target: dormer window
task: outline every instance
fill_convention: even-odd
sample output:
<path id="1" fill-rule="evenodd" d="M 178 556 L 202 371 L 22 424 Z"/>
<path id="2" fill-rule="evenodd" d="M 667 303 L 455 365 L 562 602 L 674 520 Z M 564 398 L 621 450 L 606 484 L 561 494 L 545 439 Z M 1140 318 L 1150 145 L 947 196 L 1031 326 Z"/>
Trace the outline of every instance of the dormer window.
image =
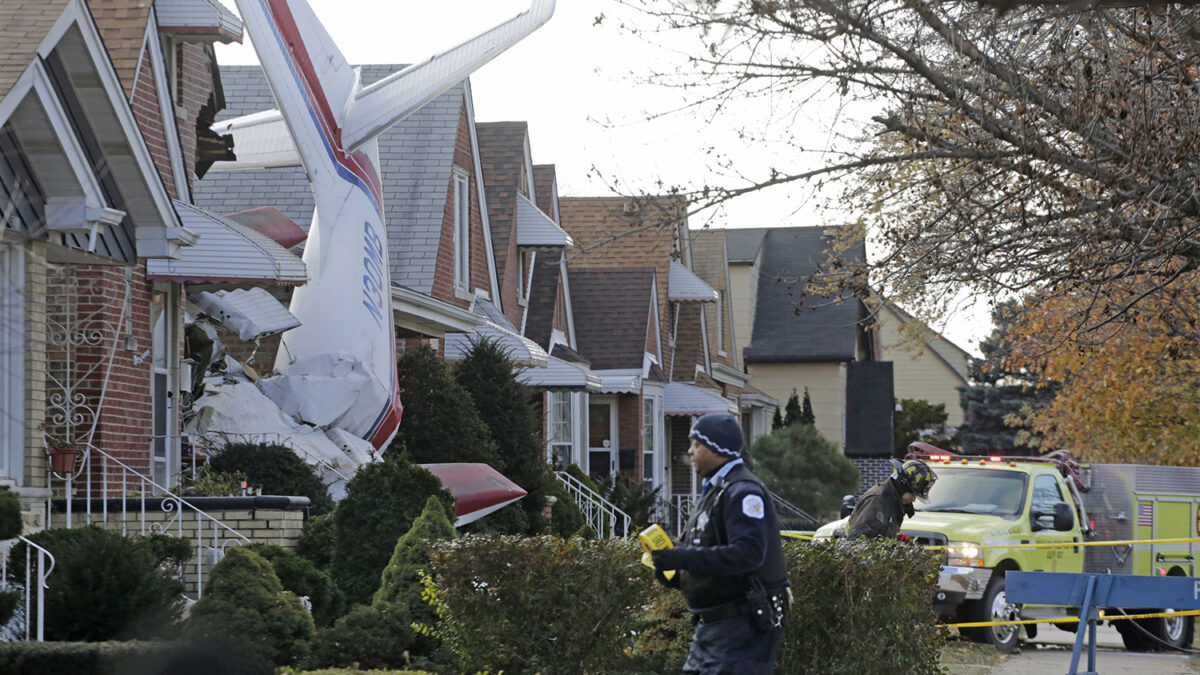
<path id="1" fill-rule="evenodd" d="M 469 178 L 467 174 L 456 167 L 453 172 L 454 234 L 455 287 L 457 291 L 464 292 L 469 291 L 470 274 Z"/>

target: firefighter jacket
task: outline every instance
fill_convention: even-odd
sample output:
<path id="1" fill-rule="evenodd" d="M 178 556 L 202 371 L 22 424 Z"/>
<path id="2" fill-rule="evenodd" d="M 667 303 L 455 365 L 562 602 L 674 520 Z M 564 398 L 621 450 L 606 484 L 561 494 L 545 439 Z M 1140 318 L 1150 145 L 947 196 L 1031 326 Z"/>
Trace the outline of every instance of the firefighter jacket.
<path id="1" fill-rule="evenodd" d="M 744 464 L 739 462 L 729 472 L 712 480 L 688 522 L 680 542 L 686 547 L 686 563 L 679 571 L 679 587 L 686 599 L 690 612 L 697 613 L 726 603 L 744 601 L 755 577 L 770 591 L 788 586 L 778 518 L 768 490 Z"/>
<path id="2" fill-rule="evenodd" d="M 899 531 L 905 512 L 900 493 L 892 480 L 888 478 L 878 483 L 867 490 L 859 500 L 845 528 L 847 539 L 854 539 L 861 536 L 871 538 L 895 538 Z"/>

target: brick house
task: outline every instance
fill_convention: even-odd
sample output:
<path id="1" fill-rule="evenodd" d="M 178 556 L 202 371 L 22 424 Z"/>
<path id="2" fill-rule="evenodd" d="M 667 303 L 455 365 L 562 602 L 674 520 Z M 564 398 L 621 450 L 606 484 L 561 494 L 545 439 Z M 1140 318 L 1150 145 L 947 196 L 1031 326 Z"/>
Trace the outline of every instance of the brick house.
<path id="1" fill-rule="evenodd" d="M 211 44 L 241 40 L 241 22 L 218 3 L 207 0 L 160 0 L 154 4 L 129 0 L 43 0 L 5 4 L 0 32 L 0 213 L 4 213 L 2 239 L 4 319 L 0 438 L 4 449 L 2 479 L 31 504 L 49 496 L 48 450 L 61 443 L 77 448 L 76 494 L 98 497 L 120 488 L 99 479 L 101 462 L 118 462 L 147 481 L 145 489 L 158 492 L 179 479 L 179 402 L 181 396 L 183 287 L 179 281 L 156 277 L 154 268 L 178 262 L 198 241 L 194 218 L 181 216 L 180 209 L 190 203 L 193 183 L 214 161 L 228 156 L 228 145 L 207 129 L 223 100 Z"/>

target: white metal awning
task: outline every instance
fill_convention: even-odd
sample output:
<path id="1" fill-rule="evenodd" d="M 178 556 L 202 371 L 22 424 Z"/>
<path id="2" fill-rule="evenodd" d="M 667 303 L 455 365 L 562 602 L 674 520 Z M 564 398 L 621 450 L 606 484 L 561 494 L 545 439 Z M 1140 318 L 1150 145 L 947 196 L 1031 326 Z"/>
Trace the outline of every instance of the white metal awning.
<path id="1" fill-rule="evenodd" d="M 474 335 L 461 333 L 447 334 L 445 340 L 445 359 L 450 360 L 463 360 L 471 349 L 473 343 L 481 339 L 489 339 L 497 342 L 510 359 L 519 365 L 537 368 L 543 368 L 548 365 L 549 356 L 537 343 L 490 321 L 485 321 L 476 327 Z"/>
<path id="2" fill-rule="evenodd" d="M 393 314 L 398 334 L 410 333 L 438 338 L 442 338 L 449 333 L 471 333 L 484 319 L 476 314 L 402 286 L 392 285 L 391 290 Z"/>
<path id="3" fill-rule="evenodd" d="M 152 259 L 147 262 L 147 277 L 158 280 L 198 283 L 303 285 L 307 282 L 306 265 L 301 259 L 267 236 L 247 226 L 180 201 L 175 201 L 174 205 L 185 227 L 199 235 L 199 240 L 192 246 L 183 248 L 178 259 Z"/>
<path id="4" fill-rule="evenodd" d="M 695 416 L 713 413 L 726 413 L 731 412 L 731 403 L 717 392 L 712 390 L 702 388 L 690 383 L 672 382 L 666 385 L 664 397 L 664 414 L 679 416 Z"/>
<path id="5" fill-rule="evenodd" d="M 247 340 L 280 333 L 300 325 L 300 321 L 262 287 L 229 291 L 203 292 L 188 298 L 207 314 L 213 317 L 238 335 L 240 339 Z"/>
<path id="6" fill-rule="evenodd" d="M 517 198 L 517 232 L 518 246 L 524 248 L 562 248 L 573 245 L 573 238 L 524 196 L 518 193 Z"/>
<path id="7" fill-rule="evenodd" d="M 602 379 L 583 364 L 570 362 L 550 355 L 547 367 L 523 370 L 516 379 L 529 386 L 556 391 L 586 391 L 590 393 L 600 393 L 602 389 Z"/>
<path id="8" fill-rule="evenodd" d="M 717 300 L 717 292 L 702 279 L 678 261 L 672 260 L 670 264 L 668 278 L 668 299 L 674 301 L 713 302 Z"/>
<path id="9" fill-rule="evenodd" d="M 642 385 L 641 370 L 614 369 L 612 370 L 601 370 L 595 371 L 601 381 L 601 393 L 640 393 Z"/>

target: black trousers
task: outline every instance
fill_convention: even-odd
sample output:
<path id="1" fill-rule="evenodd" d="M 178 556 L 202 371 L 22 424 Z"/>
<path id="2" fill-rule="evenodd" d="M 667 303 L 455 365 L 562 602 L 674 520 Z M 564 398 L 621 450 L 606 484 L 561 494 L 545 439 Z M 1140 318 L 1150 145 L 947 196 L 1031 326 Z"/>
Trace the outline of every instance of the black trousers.
<path id="1" fill-rule="evenodd" d="M 784 630 L 782 625 L 765 632 L 757 630 L 747 614 L 709 622 L 702 621 L 697 624 L 688 657 L 682 669 L 683 675 L 769 675 L 774 672 L 776 657 Z"/>

